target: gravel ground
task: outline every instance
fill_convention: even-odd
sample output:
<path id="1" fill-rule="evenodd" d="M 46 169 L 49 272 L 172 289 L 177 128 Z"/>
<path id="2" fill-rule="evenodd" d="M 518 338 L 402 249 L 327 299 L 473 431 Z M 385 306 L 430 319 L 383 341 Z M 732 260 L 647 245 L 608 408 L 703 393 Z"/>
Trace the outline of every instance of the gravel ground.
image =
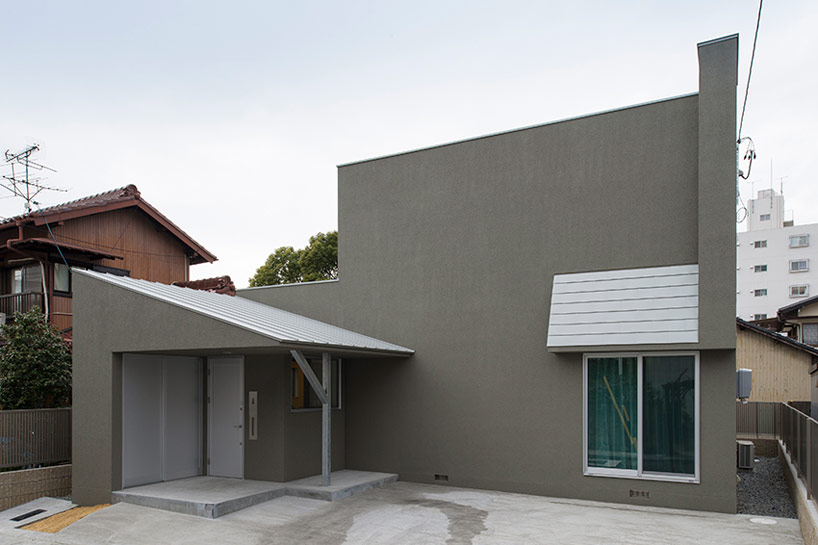
<path id="1" fill-rule="evenodd" d="M 739 470 L 737 474 L 740 480 L 737 484 L 737 512 L 741 514 L 749 514 L 763 516 L 791 518 L 797 518 L 796 510 L 787 487 L 783 471 L 777 457 L 756 457 L 754 471 Z"/>

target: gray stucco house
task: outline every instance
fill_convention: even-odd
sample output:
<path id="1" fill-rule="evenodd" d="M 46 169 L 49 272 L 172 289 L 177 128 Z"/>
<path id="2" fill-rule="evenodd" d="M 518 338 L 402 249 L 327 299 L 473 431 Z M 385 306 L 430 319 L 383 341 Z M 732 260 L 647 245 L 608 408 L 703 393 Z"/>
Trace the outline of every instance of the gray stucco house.
<path id="1" fill-rule="evenodd" d="M 737 35 L 700 44 L 698 93 L 340 166 L 338 174 L 339 280 L 244 290 L 236 298 L 87 272 L 74 273 L 74 500 L 84 504 L 109 501 L 113 490 L 201 473 L 280 482 L 321 473 L 322 466 L 396 473 L 404 480 L 593 500 L 735 512 L 735 227 Z"/>

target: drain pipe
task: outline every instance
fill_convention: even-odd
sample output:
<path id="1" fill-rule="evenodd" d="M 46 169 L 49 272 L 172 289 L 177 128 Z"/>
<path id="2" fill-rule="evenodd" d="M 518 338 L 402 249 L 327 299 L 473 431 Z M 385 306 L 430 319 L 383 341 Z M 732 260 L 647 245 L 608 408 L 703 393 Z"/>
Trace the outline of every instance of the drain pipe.
<path id="1" fill-rule="evenodd" d="M 23 233 L 22 224 L 17 220 L 16 225 L 18 229 L 18 237 L 14 239 L 10 239 L 6 241 L 6 247 L 10 250 L 21 254 L 27 257 L 32 257 L 15 248 L 13 248 L 13 244 L 19 242 L 23 240 Z"/>
<path id="2" fill-rule="evenodd" d="M 48 292 L 46 282 L 46 277 L 44 264 L 41 260 L 39 263 L 41 272 L 41 277 L 43 292 L 44 309 L 45 319 L 46 323 L 48 323 L 50 318 L 49 309 L 49 303 Z"/>

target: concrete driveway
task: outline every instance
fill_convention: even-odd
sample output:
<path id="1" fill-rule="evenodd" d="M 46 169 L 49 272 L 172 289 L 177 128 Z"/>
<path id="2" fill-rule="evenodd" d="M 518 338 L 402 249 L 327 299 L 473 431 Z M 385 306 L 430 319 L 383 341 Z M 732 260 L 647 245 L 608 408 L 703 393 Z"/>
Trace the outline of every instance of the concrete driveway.
<path id="1" fill-rule="evenodd" d="M 650 508 L 640 508 L 593 502 L 566 500 L 525 495 L 399 482 L 357 496 L 331 503 L 295 497 L 283 497 L 213 520 L 121 503 L 94 513 L 54 535 L 0 527 L 0 542 L 6 545 L 50 543 L 69 544 L 204 544 L 235 545 L 294 543 L 327 544 L 523 544 L 685 544 L 788 545 L 803 544 L 797 519 L 765 519 L 769 524 L 753 522 L 751 516 Z"/>

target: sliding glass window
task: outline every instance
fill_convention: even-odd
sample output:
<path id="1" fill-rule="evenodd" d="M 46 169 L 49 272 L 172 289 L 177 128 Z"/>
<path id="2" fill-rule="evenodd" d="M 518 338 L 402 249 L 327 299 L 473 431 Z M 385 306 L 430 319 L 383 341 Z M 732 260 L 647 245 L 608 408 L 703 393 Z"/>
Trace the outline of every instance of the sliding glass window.
<path id="1" fill-rule="evenodd" d="M 584 466 L 586 474 L 698 482 L 698 353 L 680 354 L 640 354 L 586 355 L 584 359 L 585 395 L 585 433 Z"/>
<path id="2" fill-rule="evenodd" d="M 587 462 L 589 467 L 612 468 L 636 470 L 638 461 L 637 425 L 638 409 L 637 386 L 637 357 L 621 357 L 619 358 L 589 358 L 587 371 L 588 375 L 587 402 Z"/>

